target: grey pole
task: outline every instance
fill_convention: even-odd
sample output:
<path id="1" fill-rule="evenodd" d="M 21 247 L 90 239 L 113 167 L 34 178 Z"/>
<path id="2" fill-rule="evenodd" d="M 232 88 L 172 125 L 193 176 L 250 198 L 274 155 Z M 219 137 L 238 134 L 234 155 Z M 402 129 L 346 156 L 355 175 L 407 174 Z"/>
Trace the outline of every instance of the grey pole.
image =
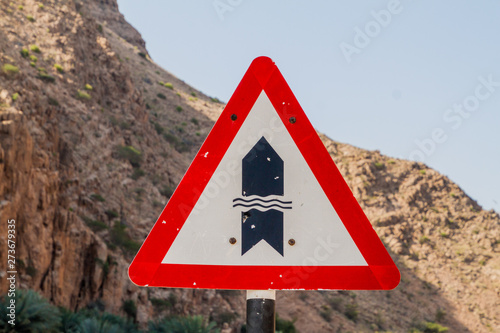
<path id="1" fill-rule="evenodd" d="M 275 290 L 247 290 L 247 333 L 275 333 L 275 304 L 276 294 Z"/>

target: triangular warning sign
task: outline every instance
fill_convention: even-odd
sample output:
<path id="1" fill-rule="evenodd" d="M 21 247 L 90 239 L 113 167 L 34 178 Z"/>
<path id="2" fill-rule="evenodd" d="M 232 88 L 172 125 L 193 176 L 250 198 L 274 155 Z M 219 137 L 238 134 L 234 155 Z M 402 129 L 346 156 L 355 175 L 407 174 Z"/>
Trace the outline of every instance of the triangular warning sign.
<path id="1" fill-rule="evenodd" d="M 392 289 L 398 285 L 400 278 L 399 272 L 350 190 L 283 77 L 270 58 L 260 57 L 254 60 L 168 203 L 129 268 L 129 277 L 136 284 L 141 286 L 228 289 Z"/>

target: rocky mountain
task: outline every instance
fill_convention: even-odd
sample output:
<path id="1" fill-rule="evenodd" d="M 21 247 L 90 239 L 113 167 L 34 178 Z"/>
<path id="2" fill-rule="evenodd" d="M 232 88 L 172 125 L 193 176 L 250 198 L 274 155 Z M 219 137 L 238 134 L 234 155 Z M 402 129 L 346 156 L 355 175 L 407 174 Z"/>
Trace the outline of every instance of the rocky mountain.
<path id="1" fill-rule="evenodd" d="M 221 102 L 191 87 L 161 68 L 150 58 L 140 34 L 123 19 L 115 0 L 76 0 L 14 1 L 0 0 L 0 252 L 2 260 L 0 272 L 0 292 L 8 290 L 6 278 L 7 219 L 15 219 L 17 228 L 16 251 L 20 288 L 36 289 L 53 303 L 77 310 L 97 302 L 113 313 L 124 313 L 124 304 L 136 304 L 135 319 L 143 325 L 149 320 L 168 314 L 201 314 L 220 323 L 229 322 L 235 331 L 246 320 L 244 291 L 187 290 L 138 288 L 127 279 L 127 267 L 139 245 L 144 239 L 224 106 Z M 401 271 L 402 282 L 394 291 L 314 291 L 278 292 L 277 311 L 280 318 L 292 321 L 299 332 L 360 332 L 383 331 L 401 332 L 438 331 L 441 325 L 451 332 L 500 332 L 500 258 L 499 254 L 500 216 L 493 211 L 484 211 L 448 178 L 420 163 L 388 158 L 375 151 L 368 151 L 334 141 L 322 135 L 322 140 Z"/>

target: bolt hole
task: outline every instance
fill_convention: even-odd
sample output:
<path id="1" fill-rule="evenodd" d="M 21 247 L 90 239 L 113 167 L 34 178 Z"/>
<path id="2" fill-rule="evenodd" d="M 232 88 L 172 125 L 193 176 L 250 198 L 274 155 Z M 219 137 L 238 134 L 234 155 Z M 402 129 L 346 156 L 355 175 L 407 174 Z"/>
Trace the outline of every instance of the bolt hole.
<path id="1" fill-rule="evenodd" d="M 229 239 L 229 243 L 232 245 L 233 245 L 237 242 L 236 238 L 232 237 Z"/>
<path id="2" fill-rule="evenodd" d="M 296 242 L 295 241 L 294 239 L 289 239 L 288 243 L 290 246 L 294 246 Z"/>
<path id="3" fill-rule="evenodd" d="M 236 114 L 232 114 L 231 116 L 231 120 L 235 121 L 236 119 L 237 121 L 237 115 Z"/>
<path id="4" fill-rule="evenodd" d="M 293 124 L 296 123 L 296 118 L 294 117 L 290 117 L 289 120 L 289 122 Z"/>

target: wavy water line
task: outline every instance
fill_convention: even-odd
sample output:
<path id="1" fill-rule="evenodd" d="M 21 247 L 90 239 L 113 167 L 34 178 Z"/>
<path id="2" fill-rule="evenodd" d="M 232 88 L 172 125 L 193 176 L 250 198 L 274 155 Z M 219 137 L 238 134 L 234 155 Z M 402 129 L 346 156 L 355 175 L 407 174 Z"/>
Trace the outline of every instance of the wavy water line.
<path id="1" fill-rule="evenodd" d="M 248 208 L 244 211 L 248 211 L 247 212 L 251 210 L 257 210 L 261 212 L 265 212 L 271 210 L 279 211 L 284 212 L 287 210 L 285 209 L 291 209 L 291 207 L 289 208 L 284 209 L 275 207 L 265 208 L 260 207 L 256 206 L 254 206 L 249 209 Z"/>
<path id="2" fill-rule="evenodd" d="M 270 210 L 274 210 L 283 212 L 286 210 L 274 207 L 269 208 L 255 207 L 250 208 L 253 209 L 257 210 L 261 212 L 265 212 Z M 291 209 L 290 207 L 289 209 Z"/>
<path id="3" fill-rule="evenodd" d="M 277 204 L 273 204 L 265 206 L 258 203 L 255 203 L 247 205 L 239 203 L 235 204 L 234 203 L 233 207 L 242 206 L 242 207 L 251 208 L 261 207 L 265 209 L 270 209 L 274 207 L 277 207 L 283 209 L 292 209 L 292 207 L 280 206 L 282 205 Z"/>
<path id="4" fill-rule="evenodd" d="M 255 202 L 260 202 L 267 203 L 274 202 L 278 202 L 282 204 L 290 204 L 293 202 L 291 201 L 283 201 L 278 199 L 274 199 L 266 200 L 260 198 L 246 199 L 241 198 L 237 198 L 232 200 L 234 201 L 232 202 L 241 201 L 246 203 Z"/>

